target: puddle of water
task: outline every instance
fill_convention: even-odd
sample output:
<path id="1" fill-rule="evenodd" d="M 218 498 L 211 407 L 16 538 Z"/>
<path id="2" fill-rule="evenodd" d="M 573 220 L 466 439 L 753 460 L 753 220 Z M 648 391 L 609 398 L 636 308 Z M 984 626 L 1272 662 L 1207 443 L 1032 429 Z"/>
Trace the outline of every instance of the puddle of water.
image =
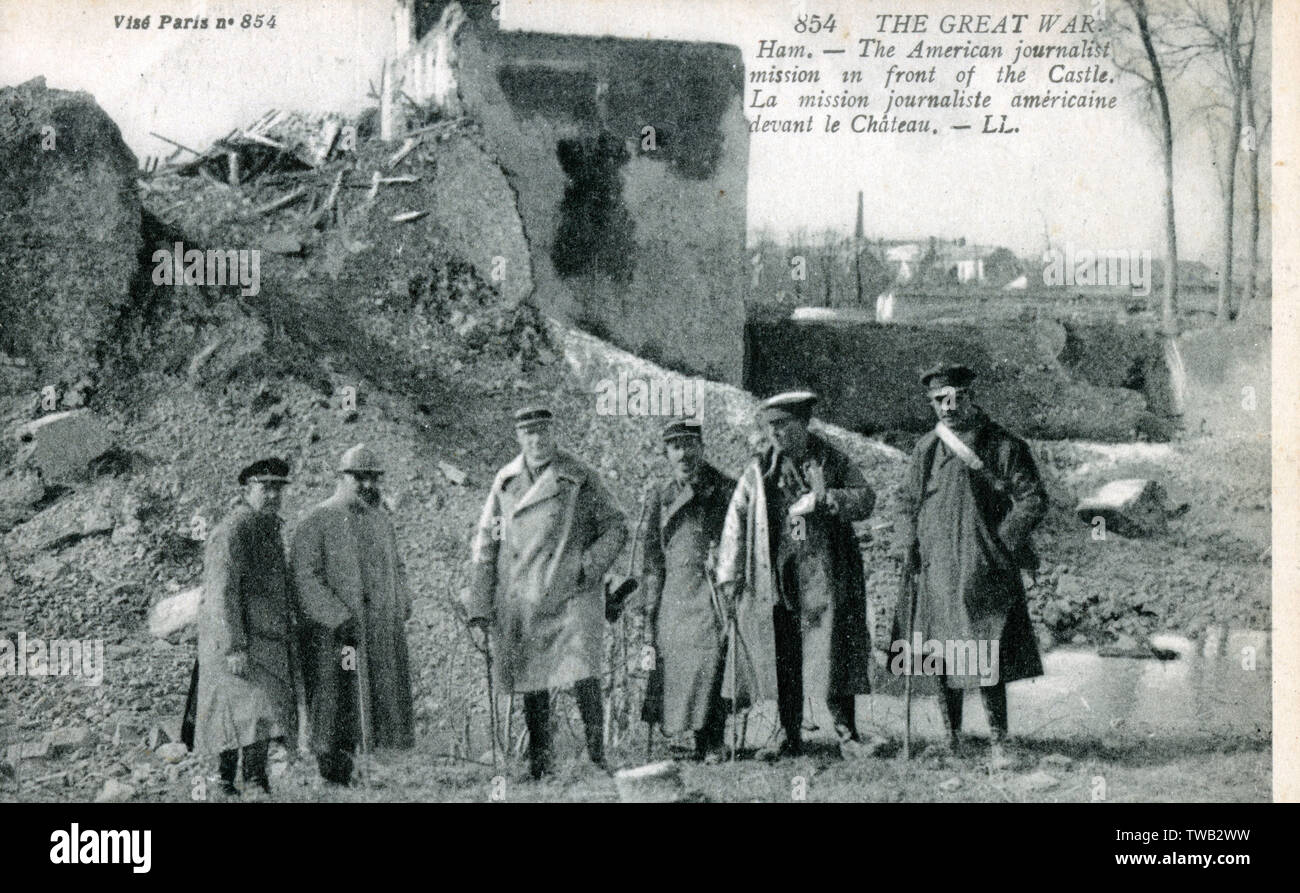
<path id="1" fill-rule="evenodd" d="M 1180 658 L 1167 661 L 1100 656 L 1087 650 L 1059 649 L 1045 654 L 1043 677 L 1013 683 L 1007 688 L 1011 735 L 1026 737 L 1097 737 L 1118 731 L 1181 739 L 1270 733 L 1272 722 L 1271 666 L 1268 633 L 1230 631 L 1224 648 L 1208 655 L 1188 648 Z M 858 698 L 859 726 L 901 736 L 904 713 L 903 698 L 893 694 L 877 694 Z M 936 697 L 918 697 L 913 700 L 913 733 L 922 738 L 942 736 L 943 728 Z M 964 707 L 964 731 L 978 735 L 988 734 L 988 725 L 978 692 L 970 691 Z M 818 731 L 805 733 L 808 738 L 830 737 L 832 725 L 823 704 L 805 704 L 805 721 L 818 725 Z M 750 722 L 749 743 L 760 743 L 756 732 L 774 726 L 774 705 L 762 705 Z"/>

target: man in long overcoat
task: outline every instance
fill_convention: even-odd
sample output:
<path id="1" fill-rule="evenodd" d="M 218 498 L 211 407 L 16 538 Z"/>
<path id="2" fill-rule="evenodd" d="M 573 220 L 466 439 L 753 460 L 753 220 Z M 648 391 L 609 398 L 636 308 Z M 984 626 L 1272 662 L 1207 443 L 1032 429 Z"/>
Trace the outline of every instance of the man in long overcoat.
<path id="1" fill-rule="evenodd" d="M 294 642 L 293 591 L 284 555 L 278 511 L 289 468 L 282 459 L 256 461 L 242 470 L 238 479 L 243 489 L 239 505 L 210 532 L 206 542 L 202 593 L 198 614 L 198 675 L 196 701 L 195 746 L 199 750 L 218 753 L 222 790 L 230 796 L 237 793 L 234 783 L 242 748 L 244 782 L 255 783 L 268 793 L 267 758 L 270 739 L 297 740 L 297 692 L 301 679 Z"/>
<path id="2" fill-rule="evenodd" d="M 906 597 L 914 590 L 916 619 L 909 618 L 909 597 L 898 599 L 891 671 L 910 672 L 916 667 L 914 642 L 943 645 L 943 712 L 951 747 L 958 748 L 964 696 L 969 688 L 980 688 L 992 734 L 992 761 L 1000 766 L 1010 763 L 1003 748 L 1007 730 L 1006 682 L 1042 675 L 1041 660 L 1028 613 L 1021 571 L 1037 568 L 1029 536 L 1046 512 L 1048 499 L 1027 443 L 992 421 L 972 400 L 970 385 L 976 375 L 965 365 L 941 364 L 925 372 L 921 379 L 938 419 L 935 430 L 921 437 L 912 454 L 909 476 L 902 493 L 897 548 L 903 564 Z M 992 658 L 996 646 L 996 666 L 977 667 L 981 654 Z"/>
<path id="3" fill-rule="evenodd" d="M 494 673 L 502 691 L 522 693 L 530 744 L 530 770 L 535 779 L 548 771 L 550 742 L 550 690 L 572 687 L 584 725 L 587 748 L 593 762 L 604 769 L 603 714 L 599 680 L 603 660 L 604 606 L 603 577 L 627 539 L 627 521 L 593 469 L 572 455 L 557 448 L 552 432 L 552 413 L 544 407 L 529 407 L 515 413 L 516 435 L 522 452 L 497 473 L 479 521 L 472 547 L 472 575 L 468 611 L 472 623 L 486 634 L 489 627 L 496 642 Z"/>
<path id="4" fill-rule="evenodd" d="M 724 606 L 716 602 L 708 562 L 720 540 L 728 506 L 737 483 L 704 460 L 701 424 L 693 420 L 670 421 L 663 433 L 665 455 L 673 472 L 671 479 L 651 487 L 646 496 L 638 545 L 644 601 L 646 643 L 654 649 L 657 684 L 650 686 L 641 717 L 648 723 L 658 722 L 666 734 L 675 735 L 690 729 L 694 734 L 695 759 L 715 761 L 722 750 L 726 714 L 721 694 L 726 616 Z"/>
<path id="5" fill-rule="evenodd" d="M 869 647 L 863 567 L 852 523 L 870 516 L 876 494 L 847 457 L 807 430 L 816 394 L 794 390 L 768 399 L 761 407 L 771 445 L 747 465 L 727 512 L 718 564 L 718 579 L 738 621 L 737 647 L 729 652 L 725 679 L 731 680 L 735 660 L 736 693 L 724 681 L 724 691 L 746 702 L 777 699 L 782 730 L 774 755 L 800 754 L 803 697 L 817 697 L 826 700 L 844 756 L 863 751 L 856 729 L 855 695 L 869 693 Z"/>
<path id="6" fill-rule="evenodd" d="M 374 450 L 360 443 L 344 453 L 339 466 L 340 478 L 334 494 L 305 513 L 293 535 L 290 554 L 307 641 L 307 672 L 312 751 L 317 754 L 320 773 L 330 783 L 348 785 L 353 767 L 352 751 L 357 747 L 403 749 L 414 745 L 413 708 L 405 623 L 411 617 L 412 604 L 397 546 L 395 530 L 380 497 L 379 482 L 383 469 Z"/>

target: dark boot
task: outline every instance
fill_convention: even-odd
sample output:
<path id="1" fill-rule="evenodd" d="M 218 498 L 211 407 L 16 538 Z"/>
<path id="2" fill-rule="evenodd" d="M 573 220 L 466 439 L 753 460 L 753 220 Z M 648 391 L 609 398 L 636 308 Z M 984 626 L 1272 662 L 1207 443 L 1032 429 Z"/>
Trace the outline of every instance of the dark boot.
<path id="1" fill-rule="evenodd" d="M 524 693 L 524 708 L 525 720 L 529 735 L 529 754 L 530 774 L 533 779 L 538 779 L 551 772 L 550 759 L 550 716 L 549 693 L 545 690 Z"/>
<path id="2" fill-rule="evenodd" d="M 231 796 L 239 796 L 235 783 L 239 759 L 239 748 L 233 748 L 219 752 L 219 772 L 221 780 L 221 789 L 224 794 Z"/>
<path id="3" fill-rule="evenodd" d="M 320 775 L 328 784 L 346 786 L 350 784 L 353 766 L 351 755 L 343 751 L 333 751 L 323 754 L 319 754 L 317 758 Z"/>
<path id="4" fill-rule="evenodd" d="M 949 688 L 941 677 L 940 682 L 943 700 L 943 717 L 949 740 L 949 745 L 955 754 L 960 748 L 960 732 L 962 727 L 965 690 L 961 688 Z"/>
<path id="5" fill-rule="evenodd" d="M 602 769 L 608 771 L 603 744 L 603 711 L 599 683 L 594 677 L 578 681 L 574 687 L 574 694 L 584 726 L 586 745 L 592 763 Z"/>
<path id="6" fill-rule="evenodd" d="M 267 771 L 267 765 L 269 746 L 269 741 L 263 740 L 247 746 L 243 750 L 244 765 L 243 774 L 245 782 L 256 784 L 266 793 L 270 793 L 269 777 Z"/>

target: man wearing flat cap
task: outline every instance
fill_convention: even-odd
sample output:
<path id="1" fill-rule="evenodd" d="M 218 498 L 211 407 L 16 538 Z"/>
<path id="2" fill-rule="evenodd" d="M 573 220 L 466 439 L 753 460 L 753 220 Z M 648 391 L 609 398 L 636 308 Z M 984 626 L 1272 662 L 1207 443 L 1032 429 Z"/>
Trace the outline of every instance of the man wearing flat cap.
<path id="1" fill-rule="evenodd" d="M 726 619 L 724 606 L 716 602 L 710 577 L 730 498 L 737 483 L 703 459 L 702 425 L 696 420 L 681 419 L 670 422 L 662 432 L 664 454 L 670 469 L 670 478 L 647 489 L 636 546 L 643 596 L 645 643 L 654 649 L 655 665 L 642 712 L 644 722 L 659 723 L 667 736 L 693 731 L 696 760 L 716 762 L 722 753 L 726 714 L 721 695 Z"/>
<path id="2" fill-rule="evenodd" d="M 242 470 L 237 478 L 242 490 L 240 502 L 210 533 L 206 541 L 203 585 L 198 617 L 199 662 L 196 702 L 195 743 L 197 750 L 218 754 L 222 791 L 236 796 L 235 779 L 242 750 L 244 781 L 270 793 L 266 761 L 270 739 L 282 738 L 292 746 L 297 736 L 297 690 L 301 683 L 294 642 L 292 586 L 284 555 L 278 511 L 290 468 L 282 459 L 274 458 L 257 461 Z"/>
<path id="3" fill-rule="evenodd" d="M 867 751 L 856 731 L 855 695 L 869 693 L 869 647 L 863 567 L 852 523 L 870 516 L 876 495 L 847 457 L 808 429 L 816 394 L 796 390 L 767 399 L 761 409 L 770 445 L 749 463 L 731 500 L 723 533 L 717 573 L 728 604 L 734 606 L 738 624 L 738 645 L 729 655 L 725 679 L 732 679 L 732 662 L 736 662 L 737 697 L 741 703 L 777 699 L 781 726 L 780 737 L 764 755 L 783 756 L 800 754 L 804 697 L 825 699 L 844 757 Z"/>
<path id="4" fill-rule="evenodd" d="M 414 745 L 413 707 L 405 626 L 413 607 L 391 520 L 381 501 L 379 483 L 384 470 L 375 450 L 360 443 L 344 453 L 339 464 L 339 480 L 334 494 L 308 511 L 300 521 L 292 539 L 290 554 L 307 641 L 306 656 L 312 751 L 317 755 L 320 774 L 329 784 L 350 784 L 354 749 L 407 749 Z"/>
<path id="5" fill-rule="evenodd" d="M 606 768 L 603 746 L 603 712 L 598 677 L 603 664 L 604 602 L 603 577 L 628 538 L 626 520 L 594 470 L 571 454 L 557 448 L 552 429 L 552 413 L 544 407 L 526 407 L 515 414 L 515 433 L 522 452 L 496 474 L 473 539 L 468 612 L 472 622 L 485 636 L 489 628 L 497 644 L 493 667 L 500 690 L 522 693 L 530 744 L 530 773 L 537 779 L 550 770 L 550 690 L 572 688 L 585 728 L 586 748 L 594 764 Z"/>
<path id="6" fill-rule="evenodd" d="M 992 734 L 991 763 L 1002 768 L 1011 763 L 1004 749 L 1008 723 L 1005 683 L 1043 674 L 1040 657 L 1028 613 L 1020 570 L 1037 568 L 1029 536 L 1046 512 L 1048 499 L 1027 443 L 992 421 L 972 399 L 973 371 L 964 365 L 942 363 L 922 373 L 921 380 L 937 418 L 936 429 L 922 437 L 912 453 L 909 476 L 902 489 L 897 551 L 903 563 L 904 584 L 894 620 L 895 644 L 936 641 L 946 646 L 940 691 L 949 747 L 959 750 L 964 696 L 971 687 L 980 689 Z M 995 672 L 978 673 L 977 667 L 948 665 L 946 655 L 968 654 L 971 641 L 997 657 Z M 898 659 L 903 649 L 894 647 L 890 665 L 895 673 L 916 665 L 914 659 Z"/>

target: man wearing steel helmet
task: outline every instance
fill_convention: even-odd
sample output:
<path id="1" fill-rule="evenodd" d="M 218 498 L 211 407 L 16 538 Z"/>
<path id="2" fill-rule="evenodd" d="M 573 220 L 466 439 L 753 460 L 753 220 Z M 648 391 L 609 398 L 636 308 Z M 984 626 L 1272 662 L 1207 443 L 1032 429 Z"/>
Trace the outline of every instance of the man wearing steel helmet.
<path id="1" fill-rule="evenodd" d="M 353 769 L 352 752 L 357 745 L 400 749 L 414 746 L 413 713 L 408 652 L 404 625 L 411 615 L 411 599 L 398 553 L 393 524 L 380 500 L 379 482 L 384 471 L 375 451 L 362 443 L 346 451 L 339 465 L 339 480 L 334 494 L 304 514 L 292 539 L 290 555 L 308 639 L 306 660 L 312 749 L 317 755 L 321 775 L 327 782 L 348 785 Z"/>

